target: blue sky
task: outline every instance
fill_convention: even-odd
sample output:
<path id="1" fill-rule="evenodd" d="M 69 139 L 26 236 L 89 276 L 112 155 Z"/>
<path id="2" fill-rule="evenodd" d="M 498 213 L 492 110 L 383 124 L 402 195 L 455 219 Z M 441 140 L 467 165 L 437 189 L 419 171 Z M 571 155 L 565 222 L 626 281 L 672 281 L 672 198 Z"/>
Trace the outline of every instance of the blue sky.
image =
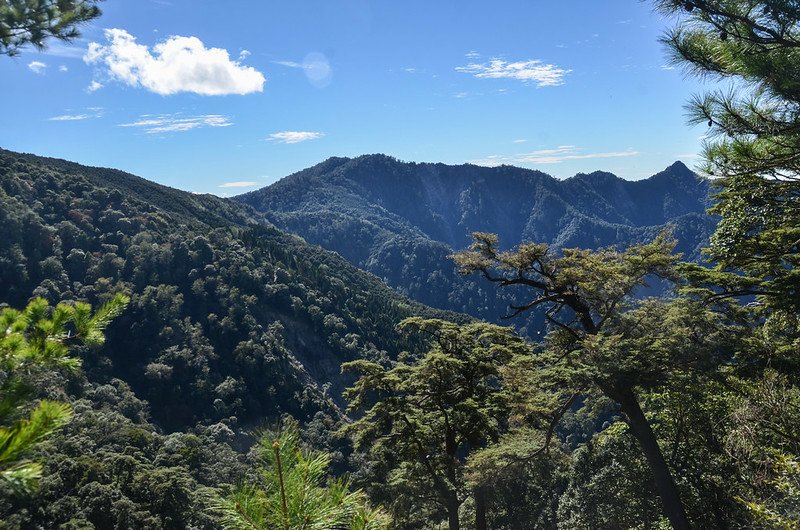
<path id="1" fill-rule="evenodd" d="M 648 3 L 635 0 L 404 1 L 318 0 L 221 2 L 217 0 L 105 0 L 103 16 L 84 28 L 82 39 L 70 45 L 53 42 L 45 52 L 28 51 L 13 59 L 0 57 L 0 147 L 62 158 L 86 164 L 119 168 L 183 190 L 230 195 L 257 188 L 330 157 L 382 152 L 403 160 L 494 165 L 504 163 L 539 169 L 558 177 L 602 169 L 632 180 L 649 176 L 679 159 L 692 166 L 704 128 L 686 126 L 683 105 L 701 87 L 678 69 L 666 67 L 666 53 L 657 39 L 672 22 L 661 18 Z"/>

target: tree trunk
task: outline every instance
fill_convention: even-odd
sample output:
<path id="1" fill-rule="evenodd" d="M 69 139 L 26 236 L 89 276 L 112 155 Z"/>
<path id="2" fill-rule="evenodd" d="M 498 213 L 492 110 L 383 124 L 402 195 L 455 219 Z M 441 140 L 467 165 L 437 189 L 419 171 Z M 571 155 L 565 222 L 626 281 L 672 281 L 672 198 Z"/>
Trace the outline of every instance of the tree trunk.
<path id="1" fill-rule="evenodd" d="M 457 494 L 453 491 L 448 497 L 447 502 L 448 522 L 448 526 L 449 530 L 460 530 L 459 511 L 460 504 L 458 501 Z"/>
<path id="2" fill-rule="evenodd" d="M 662 501 L 664 512 L 675 530 L 689 530 L 690 526 L 676 486 L 650 425 L 641 409 L 635 393 L 631 390 L 627 390 L 617 399 L 621 406 L 621 411 L 626 415 L 631 431 L 636 438 L 647 460 L 654 478 L 655 484 Z"/>
<path id="3" fill-rule="evenodd" d="M 486 510 L 485 493 L 481 487 L 476 487 L 473 493 L 475 506 L 475 530 L 487 530 Z"/>

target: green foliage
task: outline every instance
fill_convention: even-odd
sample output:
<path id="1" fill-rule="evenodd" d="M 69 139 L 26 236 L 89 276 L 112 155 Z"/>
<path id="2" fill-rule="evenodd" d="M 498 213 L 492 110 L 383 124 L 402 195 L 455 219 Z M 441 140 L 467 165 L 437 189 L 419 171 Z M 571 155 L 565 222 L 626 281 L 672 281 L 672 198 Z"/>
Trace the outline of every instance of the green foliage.
<path id="1" fill-rule="evenodd" d="M 626 427 L 621 421 L 606 429 L 593 440 L 576 450 L 573 459 L 569 485 L 559 500 L 558 515 L 558 529 L 584 528 L 594 530 L 624 528 L 660 528 L 663 521 L 657 495 L 645 461 L 641 456 L 634 439 L 626 434 Z"/>
<path id="2" fill-rule="evenodd" d="M 359 378 L 345 393 L 350 412 L 364 411 L 363 416 L 345 427 L 344 432 L 353 435 L 357 447 L 367 447 L 371 454 L 381 459 L 388 458 L 389 473 L 387 486 L 383 494 L 391 503 L 394 515 L 412 521 L 421 514 L 404 513 L 404 506 L 413 499 L 428 498 L 435 500 L 425 517 L 433 518 L 443 511 L 448 515 L 452 529 L 459 517 L 459 508 L 475 488 L 468 488 L 463 476 L 467 454 L 497 440 L 503 430 L 509 407 L 508 398 L 501 384 L 500 371 L 516 359 L 529 353 L 531 347 L 509 329 L 484 323 L 461 325 L 439 320 L 417 318 L 405 319 L 398 327 L 401 331 L 426 337 L 430 345 L 425 353 L 402 353 L 398 362 L 388 367 L 370 361 L 356 361 L 343 364 L 342 370 L 358 372 Z"/>
<path id="3" fill-rule="evenodd" d="M 0 480 L 5 481 L 17 492 L 31 492 L 41 476 L 41 465 L 27 460 L 27 456 L 46 438 L 70 420 L 71 408 L 66 404 L 45 400 L 39 402 L 26 418 L 19 418 L 30 404 L 27 398 L 30 379 L 41 372 L 61 368 L 75 371 L 80 365 L 80 359 L 70 356 L 70 346 L 77 341 L 94 346 L 104 343 L 103 331 L 111 321 L 123 311 L 129 300 L 125 295 L 117 294 L 93 315 L 89 304 L 81 303 L 74 304 L 60 303 L 54 308 L 50 308 L 46 300 L 39 298 L 32 300 L 23 311 L 5 308 L 0 313 L 0 425 Z"/>
<path id="4" fill-rule="evenodd" d="M 1 0 L 0 5 L 0 53 L 12 56 L 19 54 L 20 50 L 29 44 L 40 49 L 45 47 L 45 40 L 49 38 L 70 41 L 79 37 L 78 26 L 98 17 L 101 13 L 97 5 L 100 0 Z"/>
<path id="5" fill-rule="evenodd" d="M 704 149 L 705 171 L 717 177 L 720 190 L 713 212 L 721 215 L 720 223 L 712 238 L 708 251 L 718 270 L 740 272 L 757 281 L 747 289 L 730 289 L 724 283 L 717 287 L 734 295 L 757 294 L 770 306 L 794 312 L 800 308 L 800 279 L 797 268 L 800 258 L 800 184 L 798 179 L 800 143 L 800 88 L 796 75 L 800 62 L 796 51 L 800 41 L 800 12 L 794 2 L 783 0 L 756 1 L 748 0 L 664 0 L 656 3 L 668 14 L 683 13 L 680 23 L 663 39 L 674 55 L 675 63 L 684 66 L 694 74 L 732 81 L 736 89 L 708 93 L 695 98 L 688 106 L 691 123 L 709 123 L 709 138 Z"/>
<path id="6" fill-rule="evenodd" d="M 760 528 L 767 528 L 785 530 L 796 529 L 800 523 L 800 512 L 797 507 L 800 506 L 800 464 L 795 457 L 778 452 L 776 452 L 770 470 L 770 478 L 767 483 L 774 488 L 769 499 L 757 501 L 742 501 L 752 513 L 754 519 Z"/>
<path id="7" fill-rule="evenodd" d="M 538 241 L 550 243 L 554 249 L 571 247 L 594 248 L 610 245 L 626 246 L 651 240 L 667 224 L 675 225 L 681 251 L 694 261 L 716 222 L 705 213 L 709 185 L 679 162 L 649 179 L 630 183 L 607 173 L 582 174 L 562 181 L 536 171 L 506 166 L 495 168 L 406 163 L 383 155 L 370 155 L 351 159 L 333 158 L 283 179 L 270 186 L 235 198 L 261 211 L 270 222 L 339 254 L 355 265 L 372 273 L 410 298 L 434 307 L 462 312 L 499 325 L 504 311 L 519 293 L 460 276 L 447 255 L 469 243 L 469 234 L 474 231 L 497 233 L 503 241 Z M 544 329 L 542 313 L 532 310 L 513 321 L 521 334 L 536 338 Z"/>
<path id="8" fill-rule="evenodd" d="M 744 504 L 760 527 L 767 528 L 795 528 L 800 522 L 800 513 L 798 509 L 800 498 L 800 473 L 797 456 L 800 452 L 800 439 L 797 435 L 797 425 L 800 420 L 800 389 L 785 376 L 773 370 L 767 370 L 761 378 L 752 381 L 738 380 L 739 397 L 735 401 L 731 416 L 733 426 L 726 436 L 726 445 L 750 486 L 750 490 L 742 493 L 738 500 Z"/>
<path id="9" fill-rule="evenodd" d="M 338 417 L 335 404 L 346 384 L 338 371 L 341 361 L 363 358 L 380 359 L 411 345 L 394 331 L 395 323 L 412 314 L 443 315 L 402 298 L 373 277 L 350 266 L 343 260 L 259 222 L 251 210 L 232 201 L 180 192 L 118 171 L 84 167 L 72 163 L 0 151 L 0 219 L 6 228 L 0 236 L 0 278 L 0 299 L 14 306 L 24 303 L 32 292 L 49 300 L 82 300 L 99 307 L 117 290 L 131 293 L 130 309 L 108 327 L 106 344 L 85 358 L 86 369 L 94 377 L 125 379 L 141 397 L 151 403 L 154 421 L 167 430 L 185 429 L 199 422 L 215 423 L 233 417 L 247 423 L 287 413 L 305 421 L 321 410 Z"/>
<path id="10" fill-rule="evenodd" d="M 92 321 L 82 309 L 84 301 L 100 308 L 119 291 L 131 293 L 128 309 L 105 327 L 106 342 L 82 352 L 83 373 L 31 372 L 30 397 L 71 402 L 73 420 L 41 443 L 29 457 L 43 465 L 38 494 L 18 499 L 0 484 L 0 519 L 11 528 L 91 528 L 219 528 L 217 513 L 206 511 L 208 489 L 239 483 L 247 472 L 235 451 L 245 451 L 248 441 L 242 430 L 287 413 L 309 424 L 314 442 L 331 451 L 335 473 L 342 473 L 347 452 L 342 441 L 330 438 L 343 416 L 336 402 L 348 381 L 339 374 L 341 361 L 365 358 L 382 361 L 422 340 L 397 334 L 394 324 L 413 314 L 467 320 L 412 303 L 340 258 L 266 225 L 247 208 L 232 201 L 180 192 L 124 173 L 0 150 L 0 286 L 0 300 L 13 306 L 25 305 L 31 293 L 50 301 L 67 300 L 77 322 L 69 323 L 73 339 L 79 325 L 93 343 L 102 337 L 87 331 L 101 328 L 116 314 L 103 308 Z"/>
<path id="11" fill-rule="evenodd" d="M 49 401 L 41 401 L 30 414 L 29 418 L 19 420 L 9 427 L 0 427 L 0 475 L 0 479 L 5 480 L 14 492 L 21 493 L 29 493 L 35 488 L 41 476 L 41 464 L 25 460 L 25 456 L 33 450 L 39 443 L 65 424 L 71 418 L 71 408 L 66 404 Z"/>
<path id="12" fill-rule="evenodd" d="M 616 402 L 632 433 L 638 441 L 651 470 L 667 516 L 676 528 L 687 528 L 688 521 L 683 502 L 649 420 L 642 411 L 637 394 L 714 377 L 721 369 L 740 329 L 726 314 L 713 311 L 706 305 L 690 298 L 660 299 L 641 299 L 636 294 L 653 277 L 678 280 L 674 240 L 664 232 L 650 243 L 631 246 L 627 250 L 603 249 L 596 251 L 565 249 L 556 255 L 546 244 L 525 243 L 506 253 L 498 250 L 498 238 L 494 234 L 476 233 L 470 249 L 454 256 L 463 274 L 479 272 L 488 280 L 503 287 L 524 286 L 529 292 L 525 302 L 511 307 L 518 314 L 539 306 L 545 308 L 545 316 L 551 325 L 541 354 L 519 367 L 510 383 L 520 388 L 516 402 L 523 415 L 541 416 L 548 403 L 541 395 L 551 396 L 551 420 L 542 446 L 537 453 L 546 451 L 561 417 L 578 403 L 585 404 L 600 396 Z"/>
<path id="13" fill-rule="evenodd" d="M 279 528 L 289 529 L 374 530 L 390 528 L 391 519 L 379 509 L 370 507 L 365 494 L 359 490 L 351 492 L 347 478 L 329 479 L 330 455 L 320 451 L 313 451 L 301 449 L 299 431 L 295 423 L 284 424 L 278 432 L 266 432 L 261 435 L 258 445 L 259 459 L 259 480 L 257 484 L 247 484 L 236 489 L 221 505 L 226 514 L 225 523 L 229 528 L 256 529 Z"/>
<path id="14" fill-rule="evenodd" d="M 735 391 L 727 393 L 732 404 L 731 427 L 725 434 L 727 446 L 748 489 L 739 497 L 749 510 L 753 526 L 783 528 L 797 527 L 796 466 L 798 451 L 796 435 L 797 353 L 800 342 L 797 319 L 800 303 L 800 182 L 798 174 L 800 92 L 796 73 L 800 63 L 800 12 L 795 2 L 783 0 L 694 0 L 657 2 L 670 15 L 681 14 L 677 27 L 664 38 L 676 61 L 694 74 L 731 81 L 736 90 L 711 92 L 697 97 L 688 105 L 691 122 L 709 124 L 709 139 L 704 147 L 704 171 L 719 177 L 717 202 L 712 211 L 722 217 L 708 249 L 714 268 L 687 267 L 692 293 L 712 302 L 729 297 L 754 296 L 756 302 L 748 304 L 748 329 L 738 353 L 731 383 Z"/>
<path id="15" fill-rule="evenodd" d="M 157 427 L 148 422 L 147 404 L 137 399 L 126 384 L 116 379 L 104 384 L 81 384 L 71 403 L 74 413 L 70 422 L 39 445 L 37 456 L 43 467 L 39 488 L 35 495 L 21 497 L 10 495 L 8 488 L 0 487 L 0 528 L 86 528 L 179 529 L 190 528 L 209 530 L 222 527 L 219 514 L 209 508 L 209 499 L 214 498 L 214 488 L 237 481 L 245 474 L 244 458 L 231 448 L 234 432 L 224 424 L 199 427 L 187 433 L 161 434 Z"/>

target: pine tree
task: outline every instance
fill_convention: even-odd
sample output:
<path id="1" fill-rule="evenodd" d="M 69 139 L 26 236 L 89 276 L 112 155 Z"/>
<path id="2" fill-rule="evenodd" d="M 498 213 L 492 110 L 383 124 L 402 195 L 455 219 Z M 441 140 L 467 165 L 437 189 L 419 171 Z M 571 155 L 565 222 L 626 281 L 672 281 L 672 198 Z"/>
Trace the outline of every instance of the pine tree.
<path id="1" fill-rule="evenodd" d="M 800 273 L 797 269 L 800 259 L 800 75 L 800 7 L 793 0 L 662 0 L 655 3 L 667 14 L 681 16 L 680 23 L 663 38 L 675 63 L 694 75 L 732 83 L 728 89 L 712 91 L 695 97 L 687 106 L 691 124 L 708 124 L 707 140 L 704 147 L 704 171 L 718 179 L 720 190 L 713 212 L 722 216 L 708 250 L 710 258 L 717 264 L 713 275 L 705 279 L 732 296 L 754 294 L 773 307 L 795 313 L 800 310 Z M 695 269 L 698 280 L 704 271 Z"/>
<path id="2" fill-rule="evenodd" d="M 678 25 L 663 38 L 676 63 L 695 75 L 729 82 L 731 88 L 698 95 L 687 105 L 692 123 L 708 123 L 708 140 L 704 147 L 704 171 L 719 178 L 717 203 L 712 210 L 721 218 L 707 251 L 714 264 L 711 268 L 694 265 L 684 267 L 694 285 L 706 289 L 706 300 L 752 295 L 749 340 L 738 356 L 736 384 L 743 396 L 736 419 L 758 451 L 736 451 L 742 437 L 735 435 L 732 453 L 738 455 L 743 471 L 751 476 L 753 491 L 746 505 L 760 523 L 789 527 L 798 525 L 796 506 L 798 448 L 793 430 L 776 430 L 772 422 L 790 422 L 794 416 L 792 407 L 771 410 L 762 403 L 760 389 L 772 387 L 775 377 L 785 377 L 784 396 L 797 394 L 800 339 L 800 134 L 800 7 L 794 0 L 660 0 L 655 3 L 667 14 L 679 17 Z M 773 469 L 774 488 L 764 488 L 764 469 Z M 741 411 L 761 410 L 763 414 L 741 415 Z"/>
<path id="3" fill-rule="evenodd" d="M 350 491 L 350 482 L 345 478 L 329 479 L 330 455 L 321 451 L 309 451 L 301 448 L 299 431 L 296 423 L 286 422 L 276 432 L 264 432 L 257 443 L 262 463 L 258 470 L 261 476 L 259 483 L 248 483 L 238 488 L 219 505 L 225 514 L 226 527 L 253 530 L 277 529 L 286 530 L 379 530 L 388 528 L 392 520 L 381 510 L 370 506 L 365 494 L 361 490 Z"/>
<path id="4" fill-rule="evenodd" d="M 0 54 L 13 56 L 18 54 L 22 48 L 29 44 L 39 49 L 43 49 L 48 38 L 70 41 L 80 36 L 78 26 L 98 17 L 101 13 L 97 5 L 100 0 L 0 0 Z"/>
<path id="5" fill-rule="evenodd" d="M 29 379 L 42 371 L 55 369 L 78 370 L 81 360 L 70 355 L 70 347 L 78 343 L 97 346 L 104 342 L 103 330 L 126 306 L 128 298 L 118 293 L 93 315 L 89 304 L 81 303 L 72 304 L 62 303 L 51 309 L 46 300 L 39 298 L 32 300 L 23 311 L 5 308 L 0 313 L 0 479 L 20 493 L 27 493 L 35 488 L 42 471 L 41 465 L 26 458 L 40 442 L 70 420 L 71 410 L 67 404 L 46 400 L 39 401 L 25 417 L 25 412 L 31 408 Z"/>

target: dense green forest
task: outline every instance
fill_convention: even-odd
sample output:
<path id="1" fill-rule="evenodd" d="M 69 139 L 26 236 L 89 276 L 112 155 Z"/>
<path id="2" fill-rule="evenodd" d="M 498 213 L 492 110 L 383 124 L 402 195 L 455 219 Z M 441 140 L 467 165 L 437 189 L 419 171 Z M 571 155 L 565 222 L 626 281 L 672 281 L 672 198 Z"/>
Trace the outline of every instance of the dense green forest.
<path id="1" fill-rule="evenodd" d="M 43 484 L 34 498 L 2 497 L 4 519 L 8 525 L 52 527 L 84 520 L 100 528 L 116 525 L 147 528 L 192 526 L 204 518 L 191 504 L 199 501 L 200 485 L 217 486 L 240 479 L 244 456 L 234 451 L 248 448 L 250 431 L 288 414 L 308 425 L 323 447 L 342 447 L 342 441 L 330 440 L 329 430 L 342 420 L 342 392 L 348 380 L 340 375 L 341 362 L 363 358 L 380 362 L 413 344 L 395 331 L 395 324 L 407 316 L 420 314 L 464 321 L 465 317 L 438 312 L 405 300 L 375 278 L 350 266 L 346 261 L 267 225 L 245 207 L 211 196 L 198 196 L 160 186 L 128 174 L 0 150 L 0 214 L 4 228 L 0 248 L 0 299 L 13 308 L 23 308 L 32 295 L 53 304 L 81 300 L 98 307 L 120 292 L 132 298 L 126 310 L 108 326 L 103 347 L 82 352 L 83 368 L 79 373 L 44 373 L 34 386 L 42 397 L 72 400 L 76 417 L 41 450 L 46 454 Z M 186 502 L 169 501 L 171 514 L 149 504 L 151 498 L 161 496 L 151 488 L 174 488 L 169 495 L 185 496 Z"/>
<path id="2" fill-rule="evenodd" d="M 800 158 L 799 8 L 787 0 L 658 0 L 657 8 L 682 20 L 663 40 L 675 61 L 693 73 L 742 81 L 749 90 L 710 92 L 688 102 L 690 121 L 708 126 L 703 171 L 716 180 L 702 180 L 681 164 L 635 185 L 598 172 L 560 182 L 531 171 L 401 163 L 383 156 L 328 160 L 265 190 L 234 200 L 180 191 L 120 172 L 0 149 L 0 516 L 0 528 L 19 529 L 470 529 L 792 529 L 800 527 Z M 37 35 L 71 36 L 68 16 L 64 26 Z M 48 11 L 53 17 L 76 7 L 66 1 Z M 0 27 L 25 15 L 15 11 L 0 19 Z M 3 39 L 5 54 L 26 43 Z M 519 328 L 494 324 L 506 313 Z M 434 309 L 410 298 L 461 311 Z"/>
<path id="3" fill-rule="evenodd" d="M 498 324 L 518 293 L 499 290 L 476 279 L 459 275 L 449 255 L 468 244 L 473 231 L 497 233 L 504 242 L 534 241 L 547 242 L 555 248 L 621 246 L 649 241 L 667 225 L 673 226 L 681 251 L 687 260 L 697 260 L 717 221 L 705 212 L 710 204 L 710 184 L 679 162 L 646 180 L 631 182 L 603 172 L 579 175 L 562 181 L 540 172 L 509 166 L 493 168 L 462 165 L 404 163 L 385 155 L 368 155 L 353 159 L 333 158 L 285 178 L 267 187 L 235 198 L 255 208 L 277 227 L 300 235 L 308 241 L 339 253 L 353 264 L 372 273 L 407 296 L 433 307 L 465 313 Z M 534 311 L 511 322 L 525 335 L 533 336 L 544 331 L 542 315 Z"/>

